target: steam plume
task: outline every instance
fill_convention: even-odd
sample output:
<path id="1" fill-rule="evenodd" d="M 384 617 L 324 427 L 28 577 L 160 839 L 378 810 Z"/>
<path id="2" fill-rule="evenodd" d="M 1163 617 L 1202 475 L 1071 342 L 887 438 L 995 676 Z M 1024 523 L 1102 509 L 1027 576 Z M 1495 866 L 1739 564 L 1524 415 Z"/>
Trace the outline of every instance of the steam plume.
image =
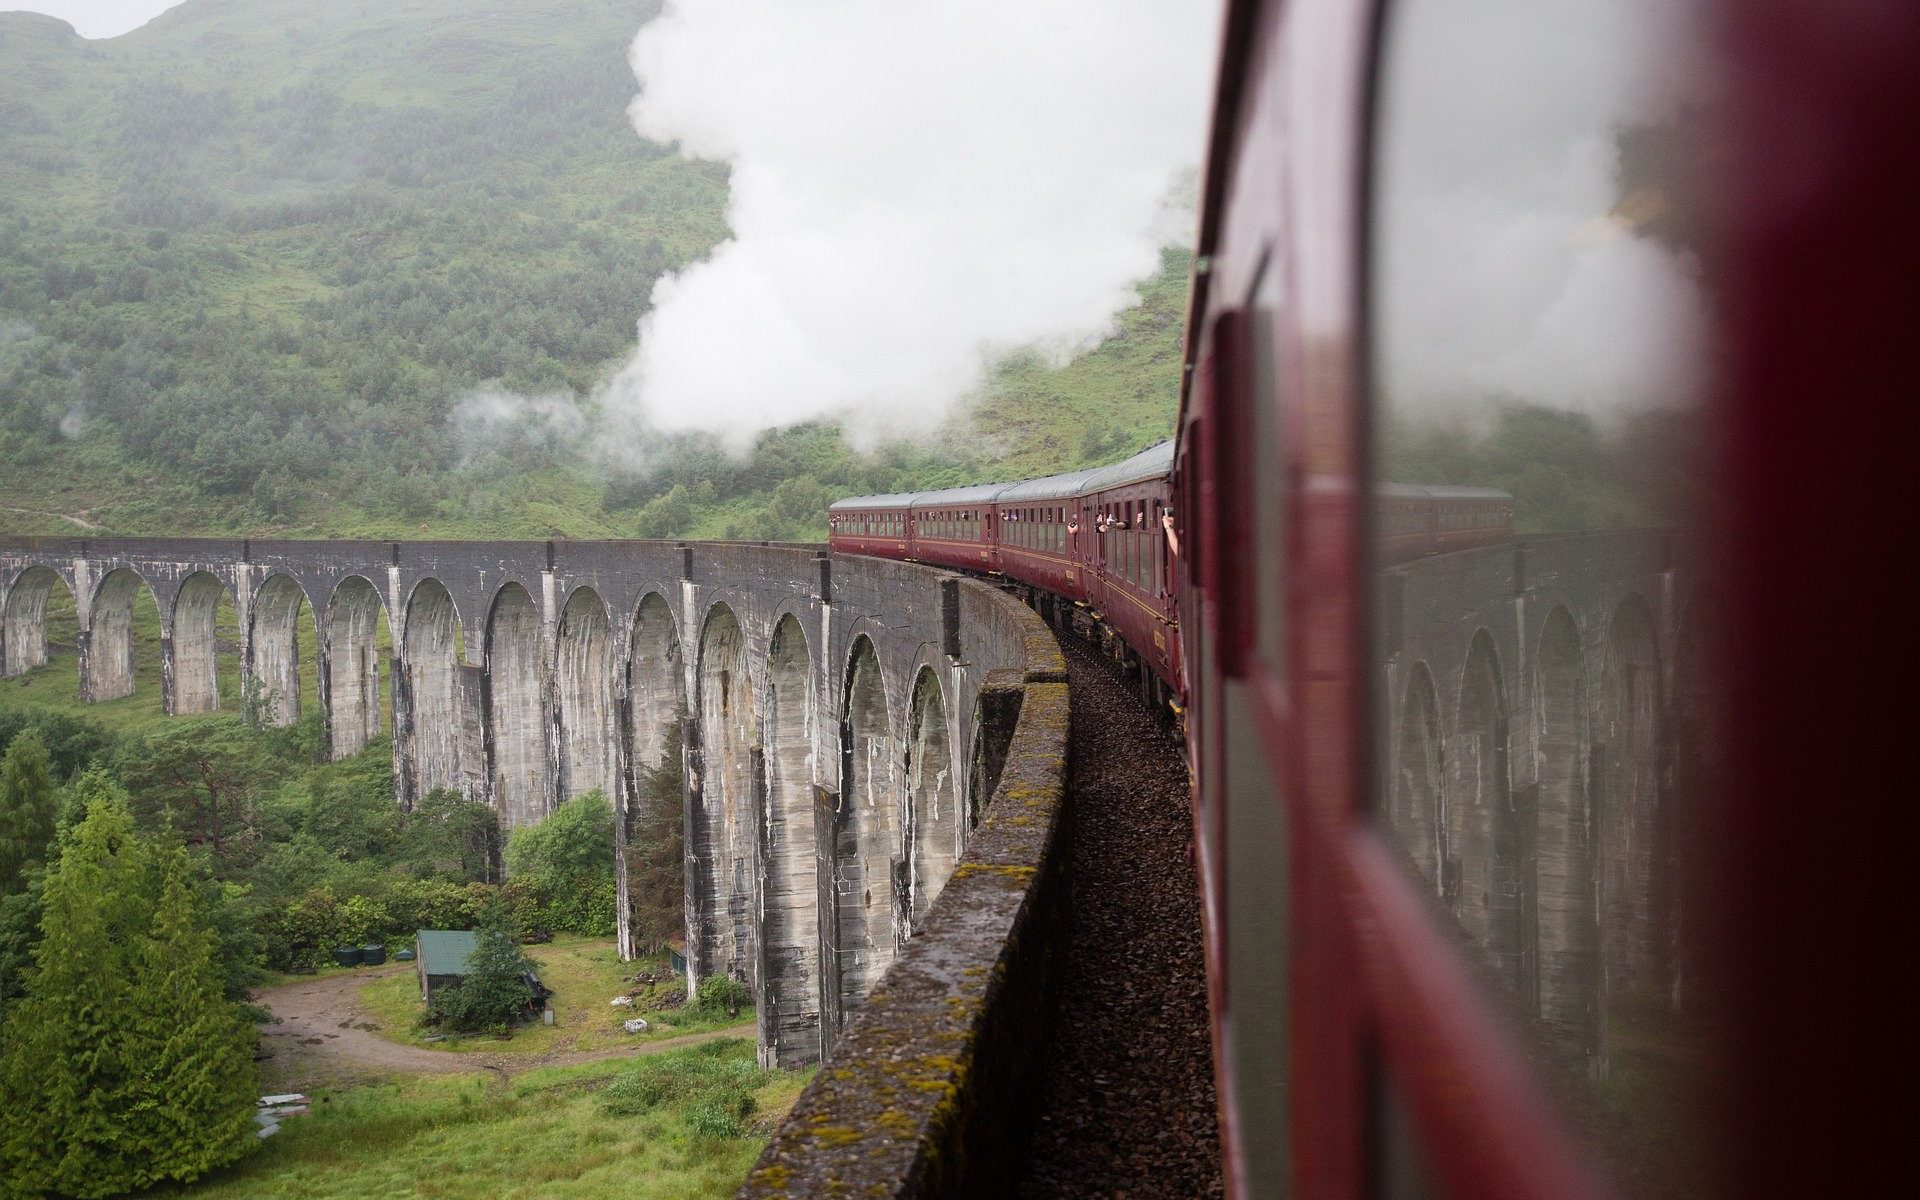
<path id="1" fill-rule="evenodd" d="M 1034 0 L 1012 5 L 884 0 L 703 0 L 673 3 L 635 39 L 630 59 L 643 88 L 631 111 L 641 134 L 731 164 L 731 239 L 706 260 L 657 284 L 636 351 L 602 398 L 611 414 L 665 430 L 708 429 L 740 445 L 759 431 L 819 416 L 840 416 L 857 438 L 932 426 L 976 383 L 995 353 L 1035 343 L 1060 355 L 1096 341 L 1158 263 L 1157 218 L 1177 174 L 1200 158 L 1217 14 L 1207 0 Z"/>

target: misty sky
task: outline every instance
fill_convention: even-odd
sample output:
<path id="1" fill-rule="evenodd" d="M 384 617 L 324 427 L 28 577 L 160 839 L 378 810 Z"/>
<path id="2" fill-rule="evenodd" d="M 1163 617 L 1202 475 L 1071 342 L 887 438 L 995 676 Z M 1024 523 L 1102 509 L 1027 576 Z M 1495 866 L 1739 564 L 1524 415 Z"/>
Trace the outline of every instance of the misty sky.
<path id="1" fill-rule="evenodd" d="M 95 39 L 114 37 L 139 27 L 159 14 L 179 4 L 182 0 L 29 0 L 25 3 L 0 1 L 2 9 L 38 12 L 65 19 L 84 37 Z"/>

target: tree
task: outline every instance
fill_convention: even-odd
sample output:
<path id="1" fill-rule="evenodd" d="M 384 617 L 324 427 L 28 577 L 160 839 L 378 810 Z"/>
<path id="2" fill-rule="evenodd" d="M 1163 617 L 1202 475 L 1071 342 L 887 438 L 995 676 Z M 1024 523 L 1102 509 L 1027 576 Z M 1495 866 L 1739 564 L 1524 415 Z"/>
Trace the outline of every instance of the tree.
<path id="1" fill-rule="evenodd" d="M 229 839 L 246 829 L 252 792 L 266 780 L 271 767 L 255 738 L 242 722 L 219 716 L 170 721 L 145 739 L 127 758 L 122 773 L 135 800 L 148 810 L 169 815 L 190 844 L 208 844 L 216 858 L 225 856 Z"/>
<path id="2" fill-rule="evenodd" d="M 680 725 L 673 727 L 659 766 L 641 770 L 639 791 L 630 805 L 626 852 L 630 925 L 635 946 L 654 951 L 685 932 L 684 781 Z"/>
<path id="3" fill-rule="evenodd" d="M 96 760 L 108 747 L 111 740 L 104 726 L 96 721 L 57 710 L 0 710 L 0 749 L 6 748 L 19 733 L 30 729 L 38 734 L 48 753 L 50 772 L 57 781 L 65 781 Z"/>
<path id="4" fill-rule="evenodd" d="M 539 877 L 549 881 L 584 885 L 611 879 L 614 865 L 613 811 L 604 793 L 595 788 L 564 803 L 538 824 L 512 831 L 505 851 L 510 875 Z"/>
<path id="5" fill-rule="evenodd" d="M 215 953 L 219 941 L 209 923 L 184 848 L 175 843 L 156 849 L 152 888 L 156 898 L 150 938 L 142 945 L 130 1018 L 147 1050 L 141 1084 L 149 1102 L 129 1117 L 132 1133 L 152 1156 L 143 1165 L 152 1183 L 164 1180 L 190 1181 L 240 1157 L 254 1141 L 253 1114 L 259 1087 L 253 1057 L 255 1034 L 238 1007 L 227 999 L 224 974 Z"/>
<path id="6" fill-rule="evenodd" d="M 0 1029 L 4 1029 L 6 1005 L 23 994 L 26 977 L 31 968 L 34 948 L 38 943 L 43 914 L 43 879 L 36 875 L 19 891 L 0 897 Z"/>
<path id="7" fill-rule="evenodd" d="M 468 960 L 466 973 L 458 983 L 443 988 L 435 994 L 428 1016 L 429 1023 L 469 1033 L 504 1028 L 523 1012 L 534 996 L 526 977 L 533 972 L 533 964 L 513 942 L 507 930 L 505 914 L 497 904 L 491 906 L 477 934 L 476 945 Z"/>
<path id="8" fill-rule="evenodd" d="M 0 1184 L 6 1196 L 108 1197 L 168 1180 L 187 1181 L 237 1158 L 252 1145 L 251 1120 L 256 1083 L 251 1033 L 237 1007 L 223 998 L 211 933 L 198 904 L 185 853 L 179 845 L 152 846 L 139 837 L 127 806 L 110 796 L 92 805 L 44 881 L 42 935 L 23 999 L 9 1010 L 0 1062 L 0 1101 L 10 1117 L 0 1128 Z"/>
<path id="9" fill-rule="evenodd" d="M 676 483 L 667 492 L 652 499 L 641 508 L 636 523 L 638 534 L 644 538 L 663 538 L 682 534 L 690 527 L 693 517 L 693 507 L 686 486 Z"/>
<path id="10" fill-rule="evenodd" d="M 501 855 L 500 832 L 497 813 L 483 802 L 470 799 L 456 790 L 435 789 L 417 801 L 407 819 L 415 867 L 426 873 L 451 877 L 460 882 L 488 882 L 494 878 Z"/>
<path id="11" fill-rule="evenodd" d="M 13 738 L 0 762 L 0 896 L 21 889 L 28 871 L 44 863 L 55 833 L 56 791 L 50 771 L 48 752 L 38 732 L 30 729 Z"/>
<path id="12" fill-rule="evenodd" d="M 82 822 L 93 805 L 107 799 L 124 806 L 128 804 L 128 796 L 125 789 L 118 784 L 106 769 L 97 766 L 88 769 L 75 777 L 60 792 L 56 822 L 62 833 L 69 833 Z"/>

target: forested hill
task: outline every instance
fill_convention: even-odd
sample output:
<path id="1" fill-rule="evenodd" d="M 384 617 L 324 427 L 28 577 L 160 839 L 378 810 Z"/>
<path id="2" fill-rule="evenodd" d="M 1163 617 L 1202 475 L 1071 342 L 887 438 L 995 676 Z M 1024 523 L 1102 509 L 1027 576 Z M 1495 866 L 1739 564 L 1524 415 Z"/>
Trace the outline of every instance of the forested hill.
<path id="1" fill-rule="evenodd" d="M 830 427 L 775 434 L 744 464 L 695 445 L 656 458 L 645 476 L 609 475 L 560 428 L 524 430 L 477 444 L 449 414 L 478 388 L 523 395 L 587 394 L 628 351 L 655 279 L 703 255 L 725 237 L 726 170 L 642 141 L 624 116 L 635 89 L 624 51 L 659 0 L 190 0 L 130 35 L 90 43 L 51 17 L 0 12 L 0 531 L 14 532 L 235 533 L 330 535 L 817 535 L 823 499 L 839 491 L 944 484 L 998 471 L 1037 473 L 1133 450 L 1170 430 L 1188 256 L 1173 251 L 1116 339 L 1061 371 L 1018 359 L 1003 367 L 971 421 L 944 444 L 854 455 Z"/>

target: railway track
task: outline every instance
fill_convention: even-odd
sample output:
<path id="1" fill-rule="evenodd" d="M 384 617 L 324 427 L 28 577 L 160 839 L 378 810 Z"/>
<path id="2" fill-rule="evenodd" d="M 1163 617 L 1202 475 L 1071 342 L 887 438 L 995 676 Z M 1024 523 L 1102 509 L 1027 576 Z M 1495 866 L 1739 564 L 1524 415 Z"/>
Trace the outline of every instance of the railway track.
<path id="1" fill-rule="evenodd" d="M 1074 706 L 1071 737 L 1072 837 L 1070 934 L 1062 1000 L 1040 1108 L 1019 1197 L 1202 1198 L 1224 1194 L 1220 1164 L 1198 891 L 1188 848 L 1191 836 L 1187 772 L 1179 750 L 1116 667 L 1073 636 L 1063 636 Z"/>

